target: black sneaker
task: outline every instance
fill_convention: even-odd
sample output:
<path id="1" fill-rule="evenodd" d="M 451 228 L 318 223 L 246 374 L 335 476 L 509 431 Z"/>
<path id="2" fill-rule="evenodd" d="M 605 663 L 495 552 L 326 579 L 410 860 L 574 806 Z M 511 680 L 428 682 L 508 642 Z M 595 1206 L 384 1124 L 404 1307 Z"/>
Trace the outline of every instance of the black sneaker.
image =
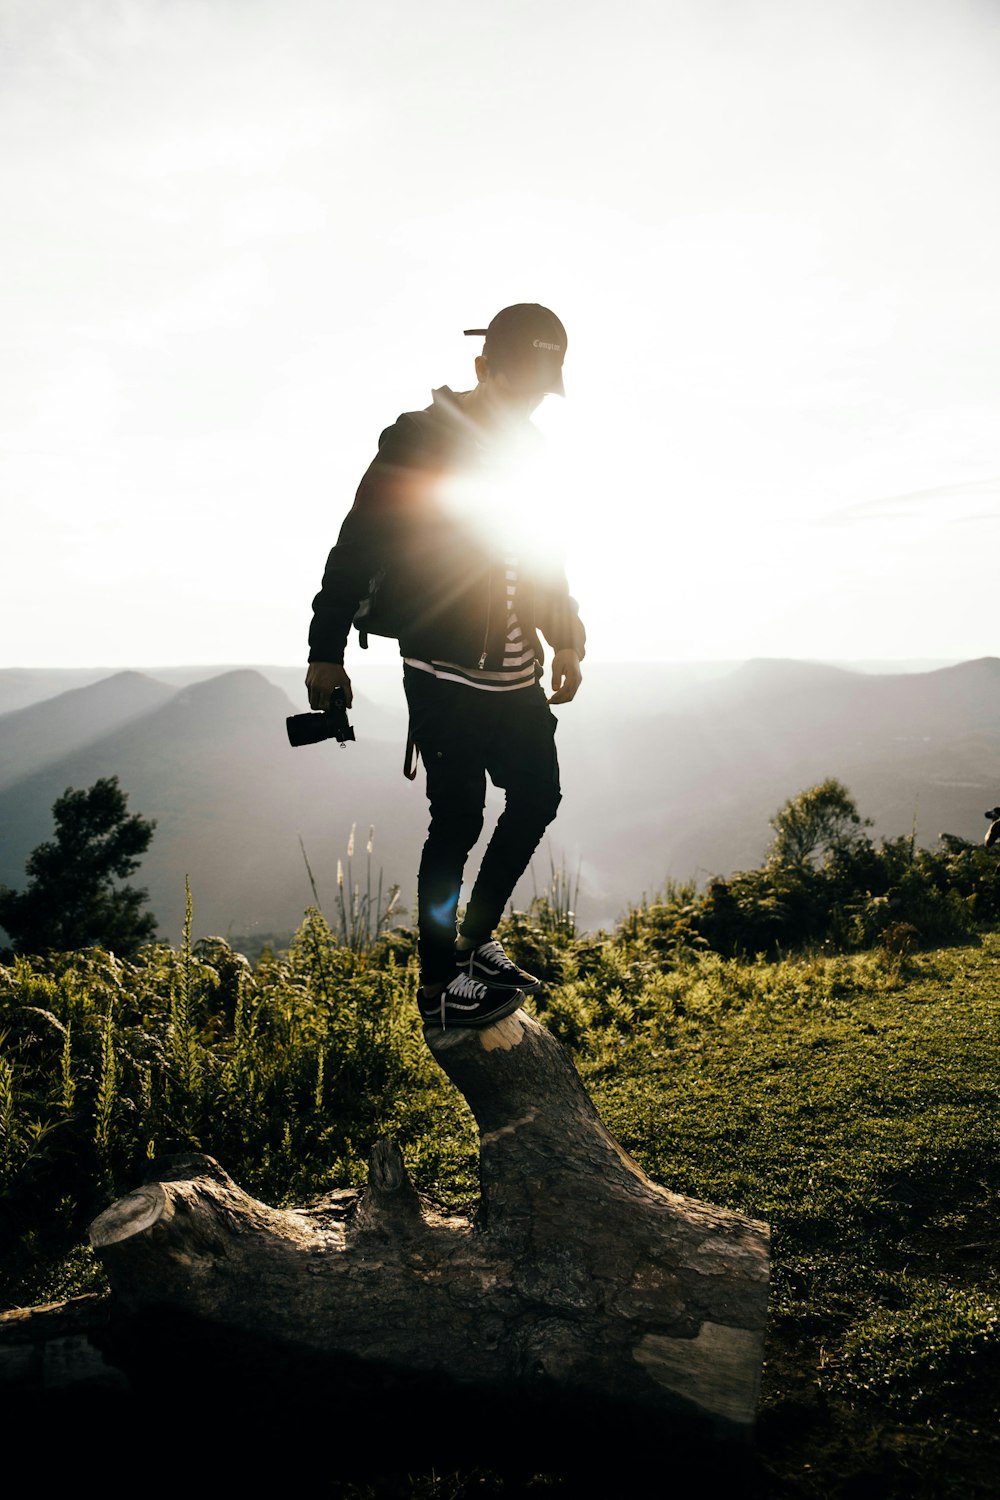
<path id="1" fill-rule="evenodd" d="M 417 996 L 418 1007 L 425 1025 L 438 1025 L 443 1030 L 449 1027 L 479 1027 L 492 1024 L 518 1009 L 525 996 L 521 989 L 497 988 L 471 978 L 465 973 L 456 975 L 436 996 L 429 997 L 420 989 Z"/>
<path id="2" fill-rule="evenodd" d="M 456 961 L 459 971 L 494 986 L 505 988 L 515 988 L 525 991 L 538 989 L 543 981 L 521 968 L 508 957 L 499 941 L 492 940 L 470 950 L 456 953 Z"/>

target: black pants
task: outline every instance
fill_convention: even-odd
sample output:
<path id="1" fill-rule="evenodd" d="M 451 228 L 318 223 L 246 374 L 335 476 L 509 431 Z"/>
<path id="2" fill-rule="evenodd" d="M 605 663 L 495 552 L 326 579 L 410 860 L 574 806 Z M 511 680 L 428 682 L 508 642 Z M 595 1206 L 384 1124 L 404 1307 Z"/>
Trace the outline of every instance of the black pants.
<path id="1" fill-rule="evenodd" d="M 425 763 L 431 818 L 418 874 L 418 915 L 421 982 L 427 984 L 449 979 L 455 970 L 456 915 L 465 862 L 482 829 L 487 777 L 507 794 L 505 806 L 486 851 L 460 927 L 462 935 L 477 944 L 489 940 L 519 879 L 558 808 L 561 796 L 554 736 L 556 720 L 539 685 L 498 693 L 437 679 L 429 673 L 406 666 L 403 672 L 412 732 Z"/>

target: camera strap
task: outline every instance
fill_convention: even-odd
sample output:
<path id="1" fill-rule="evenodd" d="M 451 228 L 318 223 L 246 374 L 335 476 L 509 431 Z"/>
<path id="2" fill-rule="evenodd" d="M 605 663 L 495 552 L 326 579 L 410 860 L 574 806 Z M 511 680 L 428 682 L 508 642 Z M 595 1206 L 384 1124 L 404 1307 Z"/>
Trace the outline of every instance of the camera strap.
<path id="1" fill-rule="evenodd" d="M 414 739 L 412 729 L 408 729 L 408 734 L 404 761 L 403 774 L 407 779 L 412 780 L 416 778 L 420 753 L 418 745 Z"/>

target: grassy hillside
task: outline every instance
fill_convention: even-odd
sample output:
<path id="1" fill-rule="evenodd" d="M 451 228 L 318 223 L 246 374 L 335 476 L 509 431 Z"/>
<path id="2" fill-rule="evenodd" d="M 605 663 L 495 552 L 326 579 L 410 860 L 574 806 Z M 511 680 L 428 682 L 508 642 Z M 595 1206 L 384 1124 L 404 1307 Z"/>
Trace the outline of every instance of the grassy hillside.
<path id="1" fill-rule="evenodd" d="M 1000 935 L 922 954 L 865 953 L 751 962 L 663 946 L 655 913 L 641 908 L 614 934 L 575 939 L 559 913 L 540 902 L 532 916 L 511 919 L 508 945 L 549 980 L 533 1009 L 571 1051 L 608 1127 L 653 1178 L 669 1188 L 768 1219 L 774 1232 L 773 1292 L 756 1455 L 758 1493 L 791 1497 L 995 1496 L 998 1452 L 1000 1140 Z M 434 1066 L 417 1027 L 410 936 L 400 933 L 368 955 L 339 948 L 322 918 L 310 918 L 289 954 L 248 969 L 222 945 L 195 951 L 152 948 L 133 966 L 99 953 L 19 963 L 0 973 L 0 1145 L 5 1205 L 3 1306 L 24 1304 L 102 1283 L 83 1241 L 87 1218 L 136 1182 L 150 1156 L 190 1143 L 218 1157 L 242 1186 L 273 1203 L 300 1203 L 329 1188 L 363 1181 L 368 1146 L 382 1132 L 398 1139 L 417 1187 L 444 1202 L 468 1208 L 476 1193 L 476 1133 L 468 1108 Z M 502 1474 L 423 1476 L 407 1493 L 447 1496 L 505 1492 Z"/>

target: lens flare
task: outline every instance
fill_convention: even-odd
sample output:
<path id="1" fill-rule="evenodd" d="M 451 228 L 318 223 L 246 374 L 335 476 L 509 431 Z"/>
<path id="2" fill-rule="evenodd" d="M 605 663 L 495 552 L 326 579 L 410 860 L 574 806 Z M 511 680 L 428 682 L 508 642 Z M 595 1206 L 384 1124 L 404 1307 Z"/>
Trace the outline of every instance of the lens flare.
<path id="1" fill-rule="evenodd" d="M 544 572 L 564 561 L 566 536 L 564 492 L 558 476 L 535 432 L 506 435 L 481 445 L 476 466 L 441 480 L 436 492 L 437 501 L 450 517 L 474 534 L 485 552 L 516 556 L 521 565 Z"/>

